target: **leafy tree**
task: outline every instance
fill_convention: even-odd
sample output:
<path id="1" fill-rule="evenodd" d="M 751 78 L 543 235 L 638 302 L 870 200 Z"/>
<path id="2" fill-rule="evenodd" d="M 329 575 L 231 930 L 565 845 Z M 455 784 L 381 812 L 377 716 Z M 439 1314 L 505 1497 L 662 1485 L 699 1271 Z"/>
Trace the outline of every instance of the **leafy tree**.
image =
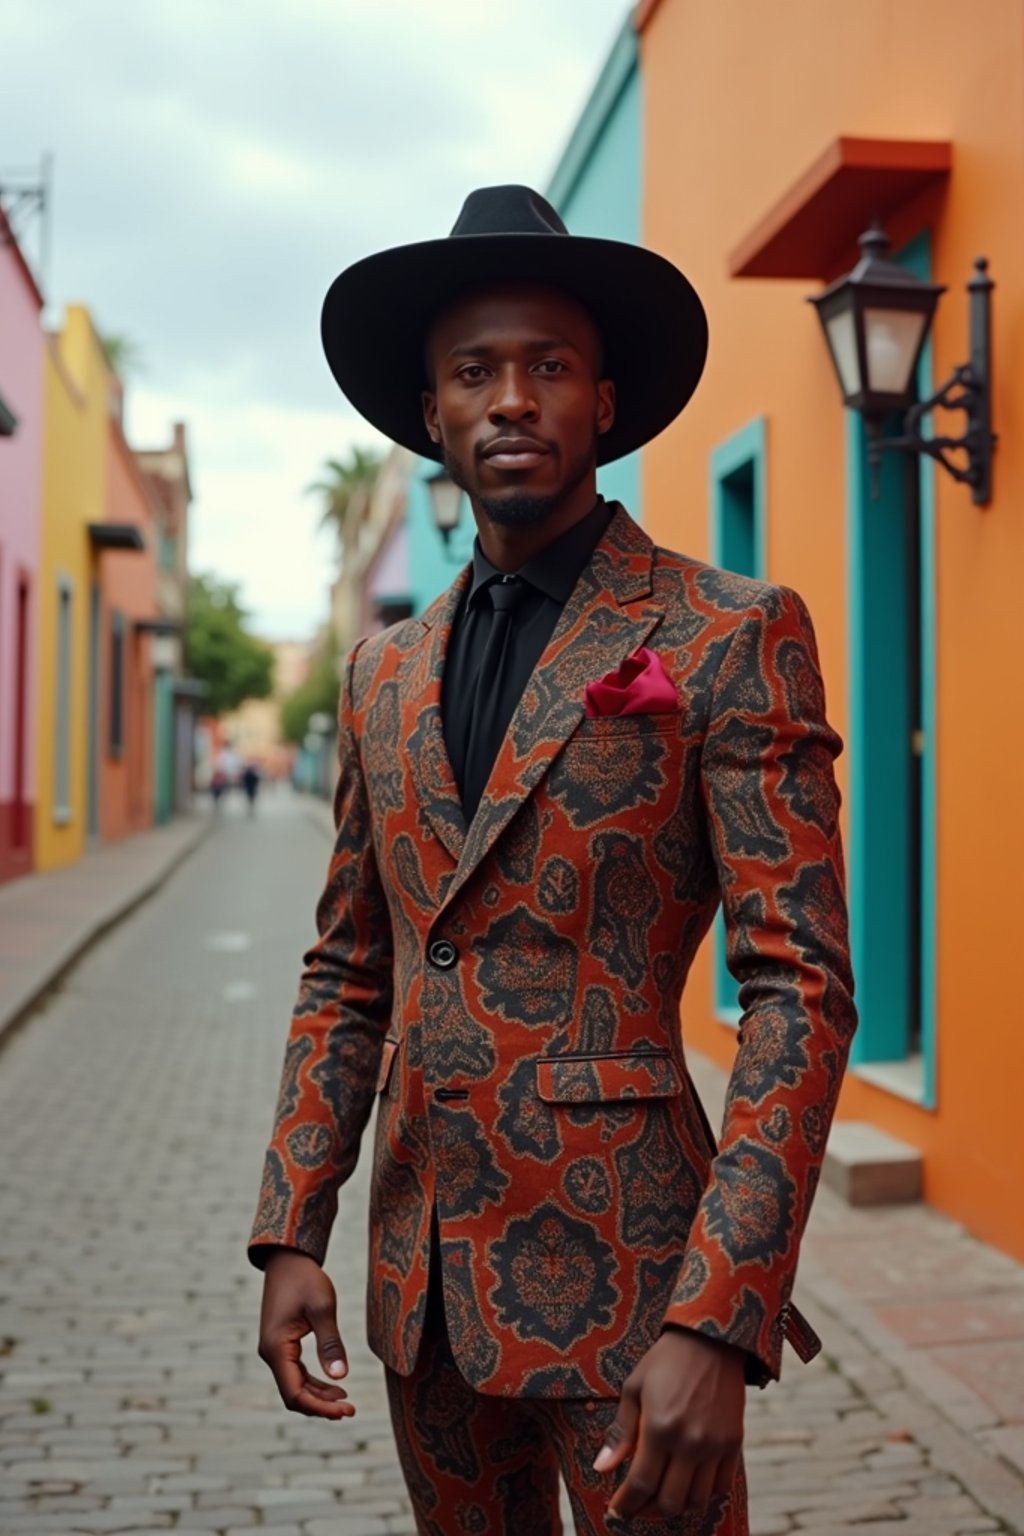
<path id="1" fill-rule="evenodd" d="M 300 746 L 307 732 L 309 717 L 315 713 L 323 712 L 334 718 L 337 712 L 340 684 L 337 667 L 334 638 L 331 634 L 313 659 L 308 676 L 300 686 L 284 699 L 281 708 L 281 729 L 284 740 Z"/>
<path id="2" fill-rule="evenodd" d="M 128 375 L 141 373 L 143 369 L 142 354 L 136 342 L 130 337 L 121 333 L 105 333 L 100 336 L 100 344 L 109 367 L 120 379 L 124 380 Z"/>
<path id="3" fill-rule="evenodd" d="M 245 627 L 247 615 L 238 602 L 237 584 L 222 581 L 211 575 L 193 575 L 190 581 L 186 608 L 185 639 L 185 663 L 192 675 L 206 685 L 203 710 L 215 716 L 236 708 L 247 698 L 267 698 L 273 691 L 274 657 L 270 647 L 250 634 Z"/>
<path id="4" fill-rule="evenodd" d="M 321 526 L 333 528 L 343 549 L 350 534 L 355 515 L 365 506 L 382 461 L 382 455 L 375 450 L 357 447 L 350 450 L 347 462 L 334 458 L 325 460 L 323 477 L 306 487 L 306 492 L 320 495 L 322 503 Z"/>

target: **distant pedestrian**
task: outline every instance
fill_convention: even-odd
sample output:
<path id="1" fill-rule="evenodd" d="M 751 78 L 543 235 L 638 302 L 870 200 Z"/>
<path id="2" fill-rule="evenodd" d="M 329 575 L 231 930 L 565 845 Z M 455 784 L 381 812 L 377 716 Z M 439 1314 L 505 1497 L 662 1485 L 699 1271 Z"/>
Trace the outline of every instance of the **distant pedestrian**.
<path id="1" fill-rule="evenodd" d="M 261 779 L 259 768 L 254 762 L 249 762 L 245 767 L 242 774 L 242 785 L 247 801 L 248 815 L 254 815 L 256 802 Z"/>
<path id="2" fill-rule="evenodd" d="M 221 799 L 226 792 L 238 783 L 240 765 L 238 755 L 229 744 L 225 744 L 218 752 L 215 758 L 210 787 L 215 810 L 219 809 Z"/>

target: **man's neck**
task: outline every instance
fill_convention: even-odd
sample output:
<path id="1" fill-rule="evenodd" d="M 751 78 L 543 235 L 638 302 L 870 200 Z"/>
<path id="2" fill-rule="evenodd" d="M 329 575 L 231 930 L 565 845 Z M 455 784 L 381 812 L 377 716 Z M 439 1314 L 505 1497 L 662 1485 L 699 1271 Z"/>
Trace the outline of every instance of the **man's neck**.
<path id="1" fill-rule="evenodd" d="M 481 549 L 494 568 L 504 573 L 513 573 L 589 514 L 597 503 L 596 473 L 574 489 L 570 496 L 556 507 L 540 523 L 523 526 L 506 526 L 496 523 L 473 503 Z"/>

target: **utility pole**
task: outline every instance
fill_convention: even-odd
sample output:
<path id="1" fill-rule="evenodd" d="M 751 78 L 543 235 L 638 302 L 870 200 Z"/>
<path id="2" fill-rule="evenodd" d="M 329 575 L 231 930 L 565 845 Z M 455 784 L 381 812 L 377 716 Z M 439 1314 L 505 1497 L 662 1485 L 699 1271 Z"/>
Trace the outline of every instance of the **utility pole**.
<path id="1" fill-rule="evenodd" d="M 0 207 L 6 222 L 0 225 L 0 244 L 9 243 L 11 235 L 24 250 L 24 232 L 38 221 L 37 251 L 35 265 L 38 282 L 44 296 L 48 293 L 52 247 L 53 155 L 48 151 L 43 154 L 39 167 L 0 169 Z"/>

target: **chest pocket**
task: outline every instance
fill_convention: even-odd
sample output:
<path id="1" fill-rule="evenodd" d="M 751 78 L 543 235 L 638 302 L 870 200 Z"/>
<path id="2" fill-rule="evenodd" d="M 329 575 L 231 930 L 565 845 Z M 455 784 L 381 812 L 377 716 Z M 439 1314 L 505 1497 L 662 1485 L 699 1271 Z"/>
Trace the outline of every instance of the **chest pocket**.
<path id="1" fill-rule="evenodd" d="M 581 720 L 566 745 L 566 750 L 598 744 L 643 740 L 679 734 L 681 725 L 681 714 L 677 711 L 663 713 L 586 717 Z"/>
<path id="2" fill-rule="evenodd" d="M 574 1104 L 678 1097 L 682 1090 L 682 1080 L 676 1064 L 667 1052 L 623 1052 L 588 1056 L 540 1057 L 536 1062 L 538 1095 L 544 1102 Z"/>
<path id="3" fill-rule="evenodd" d="M 566 743 L 549 776 L 547 789 L 575 827 L 585 829 L 642 805 L 653 806 L 665 799 L 664 815 L 670 813 L 674 785 L 677 792 L 687 752 L 679 714 L 585 718 Z"/>

